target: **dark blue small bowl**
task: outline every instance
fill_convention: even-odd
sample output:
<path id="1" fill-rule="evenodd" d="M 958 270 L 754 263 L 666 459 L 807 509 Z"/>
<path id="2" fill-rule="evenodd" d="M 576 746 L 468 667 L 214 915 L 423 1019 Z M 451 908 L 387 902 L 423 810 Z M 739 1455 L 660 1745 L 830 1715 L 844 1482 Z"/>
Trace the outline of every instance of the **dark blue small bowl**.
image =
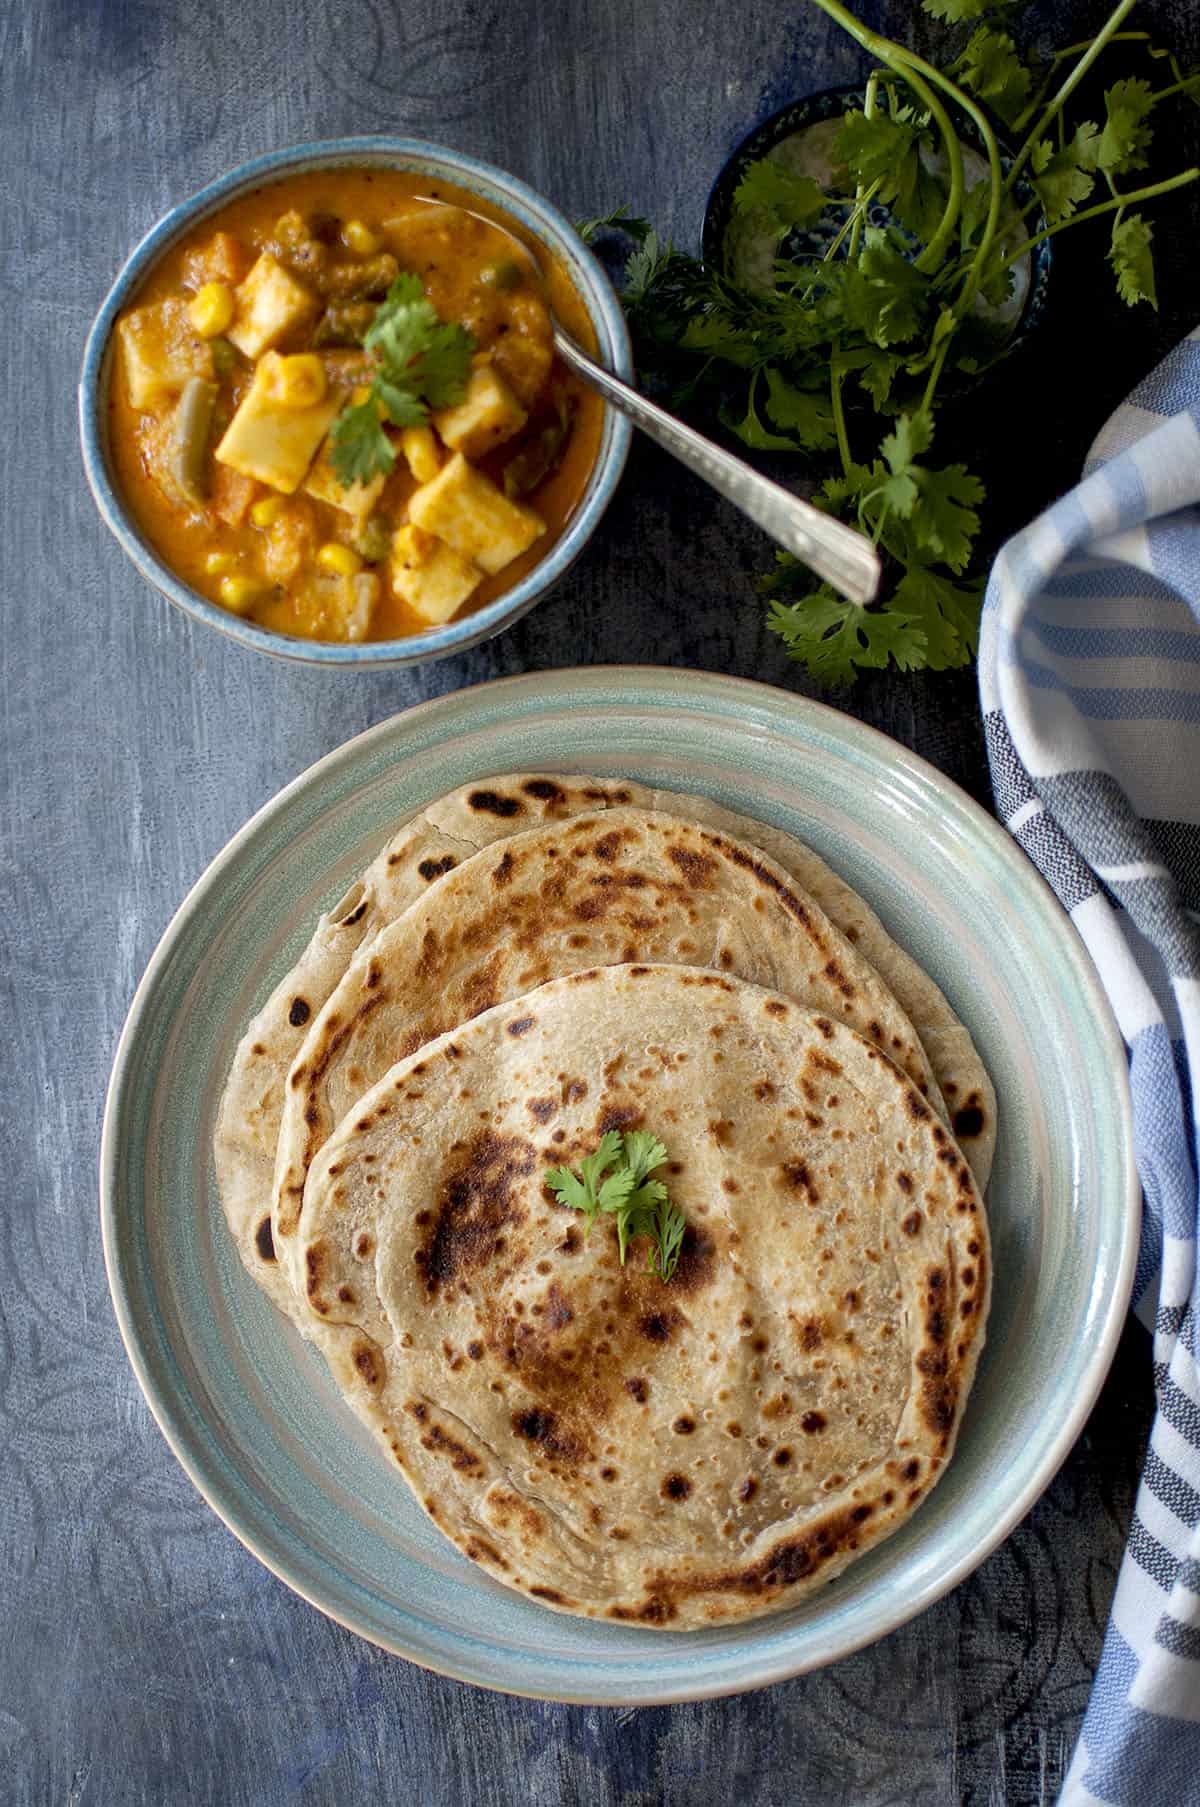
<path id="1" fill-rule="evenodd" d="M 756 126 L 735 148 L 713 183 L 706 205 L 701 251 L 705 262 L 716 270 L 725 270 L 727 241 L 734 216 L 733 195 L 748 166 L 800 131 L 834 119 L 865 104 L 865 87 L 853 84 L 826 89 L 789 103 Z M 1028 287 L 1018 316 L 1014 321 L 1007 349 L 1010 353 L 1030 335 L 1044 315 L 1053 259 L 1053 241 L 1045 240 L 1029 254 Z M 963 145 L 982 155 L 981 141 L 970 121 L 957 122 Z M 1027 183 L 1019 179 L 1014 190 L 1021 207 L 1037 197 Z M 1002 162 L 1006 169 L 1012 157 L 1000 143 Z M 969 379 L 956 378 L 956 388 L 965 387 Z M 887 209 L 880 209 L 879 224 L 887 216 Z"/>
<path id="2" fill-rule="evenodd" d="M 176 575 L 143 536 L 121 494 L 109 455 L 107 398 L 113 363 L 112 338 L 114 323 L 167 250 L 198 223 L 244 193 L 282 177 L 320 168 L 377 166 L 411 171 L 473 191 L 514 217 L 563 262 L 592 320 L 601 363 L 627 380 L 632 379 L 632 353 L 623 311 L 607 274 L 564 215 L 524 183 L 494 167 L 455 151 L 416 140 L 378 136 L 314 143 L 266 154 L 237 168 L 172 209 L 133 250 L 98 313 L 87 339 L 78 395 L 83 458 L 87 479 L 102 517 L 133 564 L 168 600 L 194 619 L 255 650 L 298 662 L 345 669 L 418 664 L 462 651 L 504 630 L 539 602 L 573 565 L 606 509 L 626 460 L 632 429 L 624 418 L 607 407 L 599 451 L 580 503 L 544 559 L 507 592 L 474 613 L 426 632 L 388 641 L 343 643 L 313 641 L 278 633 L 241 618 L 205 598 Z"/>

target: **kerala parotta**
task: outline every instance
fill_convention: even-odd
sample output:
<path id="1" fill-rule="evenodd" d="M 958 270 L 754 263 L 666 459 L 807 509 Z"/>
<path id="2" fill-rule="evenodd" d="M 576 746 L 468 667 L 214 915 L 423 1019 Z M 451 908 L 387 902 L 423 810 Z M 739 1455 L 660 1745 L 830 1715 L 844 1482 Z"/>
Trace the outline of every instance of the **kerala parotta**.
<path id="1" fill-rule="evenodd" d="M 768 988 L 852 1026 L 883 1049 L 942 1113 L 944 1107 L 916 1032 L 877 973 L 804 891 L 760 849 L 672 816 L 620 806 L 512 837 L 461 864 L 360 952 L 318 1016 L 289 1073 L 278 1141 L 271 1242 L 278 1260 L 288 1261 L 309 1169 L 324 1140 L 361 1095 L 398 1059 L 485 1010 L 573 970 L 637 961 L 714 969 Z"/>
<path id="2" fill-rule="evenodd" d="M 464 786 L 431 803 L 396 833 L 339 904 L 320 919 L 306 948 L 249 1026 L 238 1047 L 221 1103 L 214 1150 L 220 1198 L 244 1263 L 280 1307 L 288 1310 L 287 1287 L 271 1247 L 271 1194 L 286 1075 L 313 1021 L 359 949 L 465 858 L 511 835 L 608 806 L 651 808 L 712 826 L 764 849 L 809 893 L 882 976 L 918 1032 L 962 1147 L 981 1186 L 987 1183 L 995 1140 L 995 1100 L 990 1081 L 967 1032 L 936 985 L 890 937 L 873 911 L 812 849 L 773 826 L 730 812 L 708 798 L 658 790 L 630 781 L 525 773 L 488 777 Z"/>
<path id="3" fill-rule="evenodd" d="M 965 1159 L 922 1095 L 873 1043 L 827 1016 L 721 974 L 634 964 L 575 972 L 454 1030 L 394 1067 L 325 1143 L 309 1178 L 302 1253 L 306 1295 L 336 1379 L 445 1536 L 490 1575 L 557 1610 L 678 1630 L 749 1617 L 794 1603 L 897 1528 L 929 1493 L 950 1457 L 983 1337 L 991 1268 L 984 1210 Z M 548 1165 L 579 1161 L 611 1126 L 649 1128 L 667 1145 L 669 1192 L 688 1222 L 678 1269 L 667 1282 L 648 1272 L 642 1238 L 621 1267 L 610 1219 L 591 1228 L 543 1184 Z"/>

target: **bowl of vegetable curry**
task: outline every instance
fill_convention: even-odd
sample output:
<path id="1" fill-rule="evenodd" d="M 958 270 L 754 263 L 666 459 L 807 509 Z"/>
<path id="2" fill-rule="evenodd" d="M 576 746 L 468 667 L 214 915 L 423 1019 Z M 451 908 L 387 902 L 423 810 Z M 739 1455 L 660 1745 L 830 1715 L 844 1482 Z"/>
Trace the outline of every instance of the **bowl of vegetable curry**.
<path id="1" fill-rule="evenodd" d="M 292 660 L 353 666 L 416 663 L 476 644 L 522 616 L 569 568 L 597 524 L 625 463 L 630 428 L 560 364 L 553 350 L 551 314 L 614 371 L 631 375 L 628 335 L 608 278 L 563 216 L 513 177 L 452 151 L 404 139 L 343 140 L 276 153 L 245 165 L 170 212 L 132 254 L 95 321 L 86 350 L 79 397 L 85 468 L 102 516 L 136 566 L 171 602 L 246 644 Z"/>

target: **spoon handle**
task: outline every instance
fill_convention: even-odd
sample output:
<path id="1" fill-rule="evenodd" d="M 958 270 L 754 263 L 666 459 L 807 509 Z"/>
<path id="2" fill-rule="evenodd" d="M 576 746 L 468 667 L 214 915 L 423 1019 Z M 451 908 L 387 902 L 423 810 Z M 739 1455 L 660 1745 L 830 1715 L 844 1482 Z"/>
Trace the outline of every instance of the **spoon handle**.
<path id="1" fill-rule="evenodd" d="M 820 511 L 686 425 L 594 361 L 557 323 L 554 330 L 554 345 L 563 362 L 648 435 L 709 484 L 848 599 L 861 605 L 871 601 L 877 593 L 881 565 L 876 549 L 865 536 Z"/>

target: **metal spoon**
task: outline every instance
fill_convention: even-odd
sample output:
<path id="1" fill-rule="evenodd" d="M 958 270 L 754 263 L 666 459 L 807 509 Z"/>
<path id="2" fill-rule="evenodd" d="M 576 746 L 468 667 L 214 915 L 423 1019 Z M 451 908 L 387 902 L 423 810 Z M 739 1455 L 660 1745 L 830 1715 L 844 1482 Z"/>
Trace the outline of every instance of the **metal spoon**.
<path id="1" fill-rule="evenodd" d="M 552 316 L 555 348 L 563 362 L 650 437 L 709 484 L 848 599 L 861 605 L 874 600 L 880 580 L 880 558 L 869 539 L 814 507 L 686 425 L 594 361 Z"/>
<path id="2" fill-rule="evenodd" d="M 882 569 L 877 549 L 864 535 L 827 515 L 689 427 L 599 364 L 568 334 L 551 310 L 554 347 L 564 363 L 645 433 L 694 472 L 853 603 L 863 605 L 875 599 Z M 526 267 L 532 266 L 545 300 L 545 273 L 533 248 L 505 227 L 499 226 Z"/>

